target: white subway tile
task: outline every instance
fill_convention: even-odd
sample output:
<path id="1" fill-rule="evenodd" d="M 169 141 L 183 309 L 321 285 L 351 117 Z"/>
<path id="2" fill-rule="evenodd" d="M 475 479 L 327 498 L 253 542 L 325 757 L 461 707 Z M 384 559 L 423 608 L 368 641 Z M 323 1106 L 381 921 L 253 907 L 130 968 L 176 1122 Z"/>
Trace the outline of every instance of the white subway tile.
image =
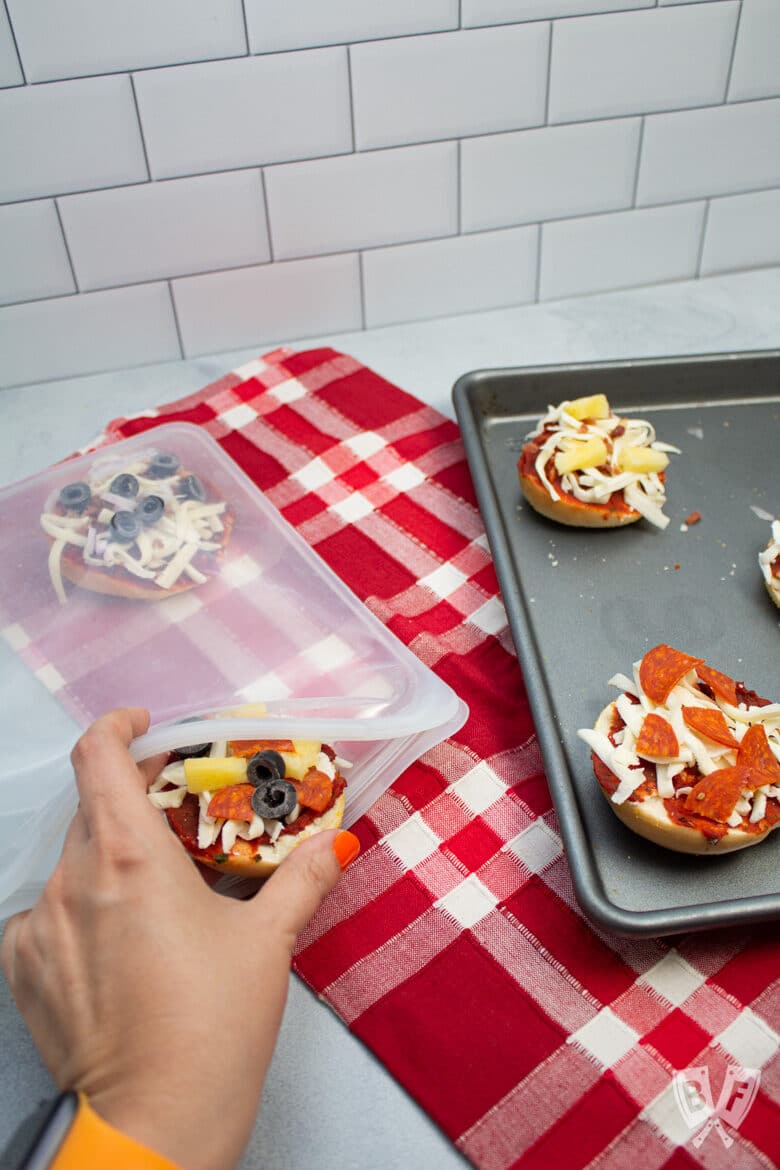
<path id="1" fill-rule="evenodd" d="M 549 25 L 539 23 L 421 36 L 352 46 L 351 53 L 356 139 L 359 149 L 394 145 L 526 127 L 544 122 Z"/>
<path id="2" fill-rule="evenodd" d="M 24 78 L 15 47 L 11 29 L 4 6 L 0 2 L 0 88 L 10 86 L 24 84 Z"/>
<path id="3" fill-rule="evenodd" d="M 159 182 L 67 197 L 59 202 L 63 223 L 80 289 L 92 289 L 263 262 L 270 258 L 260 173 L 256 169 Z"/>
<path id="4" fill-rule="evenodd" d="M 6 386 L 173 359 L 180 355 L 168 285 L 154 284 L 85 294 L 0 308 L 0 385 Z"/>
<path id="5" fill-rule="evenodd" d="M 710 4 L 578 18 L 555 23 L 552 43 L 549 112 L 550 122 L 563 122 L 679 108 L 719 102 L 724 98 L 738 8 L 736 0 Z"/>
<path id="6" fill-rule="evenodd" d="M 112 76 L 3 90 L 0 94 L 0 202 L 130 183 L 145 180 L 147 173 L 130 81 L 127 76 Z"/>
<path id="7" fill-rule="evenodd" d="M 474 27 L 524 21 L 542 20 L 580 15 L 654 7 L 656 0 L 462 0 L 462 22 L 464 27 Z"/>
<path id="8" fill-rule="evenodd" d="M 780 3 L 776 0 L 743 0 L 728 96 L 730 101 L 778 95 L 780 91 Z"/>
<path id="9" fill-rule="evenodd" d="M 140 4 L 131 0 L 27 0 L 6 0 L 28 80 L 44 81 L 189 61 L 246 54 L 246 44 L 240 0 L 153 0 Z"/>
<path id="10" fill-rule="evenodd" d="M 293 4 L 283 4 L 276 0 L 244 0 L 251 53 L 260 53 L 447 30 L 458 27 L 458 0 L 393 0 L 392 5 L 383 0 L 300 0 Z"/>
<path id="11" fill-rule="evenodd" d="M 780 264 L 780 189 L 720 198 L 711 201 L 707 222 L 701 269 L 702 275 Z"/>
<path id="12" fill-rule="evenodd" d="M 538 244 L 537 227 L 532 226 L 369 251 L 363 257 L 367 327 L 374 327 L 405 321 L 477 311 L 534 301 Z"/>
<path id="13" fill-rule="evenodd" d="M 642 148 L 637 200 L 641 204 L 653 204 L 708 195 L 735 194 L 746 190 L 777 185 L 780 181 L 780 98 L 656 116 L 646 119 Z"/>
<path id="14" fill-rule="evenodd" d="M 551 127 L 465 140 L 461 145 L 462 221 L 464 232 L 630 207 L 632 201 L 639 137 L 639 119 L 616 119 L 584 124 Z"/>
<path id="15" fill-rule="evenodd" d="M 76 291 L 55 206 L 52 200 L 0 206 L 0 304 L 55 296 Z"/>
<path id="16" fill-rule="evenodd" d="M 271 235 L 275 258 L 292 258 L 454 234 L 457 230 L 457 148 L 455 143 L 435 144 L 361 153 L 313 162 L 290 164 L 266 169 L 265 177 Z"/>
<path id="17" fill-rule="evenodd" d="M 361 328 L 360 282 L 357 256 L 344 255 L 280 263 L 176 280 L 172 285 L 185 353 L 189 356 L 287 340 L 329 332 L 340 332 Z"/>
<path id="18" fill-rule="evenodd" d="M 154 70 L 135 75 L 136 90 L 152 174 L 158 178 L 348 152 L 352 149 L 346 48 L 338 47 Z"/>
<path id="19" fill-rule="evenodd" d="M 695 276 L 704 210 L 704 203 L 692 203 L 639 211 L 633 210 L 586 218 L 565 220 L 542 225 L 540 299 L 551 299 L 688 278 Z"/>

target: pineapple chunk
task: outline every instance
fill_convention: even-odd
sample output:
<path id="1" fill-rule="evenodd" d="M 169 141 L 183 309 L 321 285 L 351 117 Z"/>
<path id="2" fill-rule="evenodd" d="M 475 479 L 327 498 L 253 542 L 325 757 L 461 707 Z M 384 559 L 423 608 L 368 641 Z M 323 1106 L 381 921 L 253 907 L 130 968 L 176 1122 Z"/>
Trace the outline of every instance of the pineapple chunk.
<path id="1" fill-rule="evenodd" d="M 298 740 L 293 740 L 294 752 L 280 752 L 285 764 L 285 772 L 286 778 L 301 781 L 310 767 L 316 766 L 321 747 L 320 741 Z"/>
<path id="2" fill-rule="evenodd" d="M 554 462 L 556 469 L 560 475 L 575 471 L 598 466 L 607 462 L 608 454 L 606 443 L 599 437 L 595 436 L 581 441 L 574 441 L 568 449 L 555 454 Z"/>
<path id="3" fill-rule="evenodd" d="M 247 761 L 239 757 L 196 758 L 184 760 L 184 771 L 188 792 L 197 794 L 207 791 L 212 792 L 227 786 L 246 782 Z"/>
<path id="4" fill-rule="evenodd" d="M 664 452 L 656 450 L 650 447 L 626 447 L 620 452 L 618 461 L 620 470 L 628 472 L 643 474 L 656 473 L 665 469 L 669 463 L 669 458 Z"/>
<path id="5" fill-rule="evenodd" d="M 603 393 L 582 397 L 569 402 L 565 411 L 574 418 L 580 421 L 587 419 L 604 419 L 610 417 L 611 411 L 607 398 Z"/>
<path id="6" fill-rule="evenodd" d="M 265 703 L 246 703 L 226 713 L 233 717 L 251 718 L 256 717 L 264 717 L 267 713 L 267 709 Z"/>

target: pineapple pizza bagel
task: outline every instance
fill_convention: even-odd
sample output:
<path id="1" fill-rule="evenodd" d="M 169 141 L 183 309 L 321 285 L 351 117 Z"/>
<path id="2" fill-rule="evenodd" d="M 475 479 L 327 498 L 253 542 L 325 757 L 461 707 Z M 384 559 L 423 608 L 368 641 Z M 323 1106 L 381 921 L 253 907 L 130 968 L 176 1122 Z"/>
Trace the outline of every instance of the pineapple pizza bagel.
<path id="1" fill-rule="evenodd" d="M 344 816 L 346 782 L 341 772 L 351 766 L 328 745 L 315 740 L 268 739 L 248 741 L 218 741 L 179 748 L 150 786 L 147 798 L 165 814 L 174 833 L 195 860 L 215 870 L 241 877 L 260 878 L 270 875 L 299 843 L 319 831 L 340 827 Z M 253 713 L 246 708 L 238 712 L 244 716 Z"/>
<path id="2" fill-rule="evenodd" d="M 780 704 L 762 697 L 704 661 L 663 643 L 649 650 L 634 666 L 630 677 L 619 673 L 608 681 L 622 693 L 603 708 L 593 728 L 580 729 L 577 734 L 590 747 L 592 765 L 601 791 L 620 820 L 640 836 L 668 849 L 684 853 L 714 855 L 742 849 L 763 841 L 780 822 Z"/>
<path id="3" fill-rule="evenodd" d="M 612 410 L 605 394 L 595 394 L 552 406 L 527 438 L 517 465 L 521 491 L 533 508 L 546 517 L 567 526 L 601 528 L 624 526 L 644 518 L 662 530 L 670 520 L 663 512 L 665 500 L 665 470 L 669 462 L 668 453 L 680 453 L 678 448 L 657 440 L 653 425 L 643 420 L 618 417 Z"/>

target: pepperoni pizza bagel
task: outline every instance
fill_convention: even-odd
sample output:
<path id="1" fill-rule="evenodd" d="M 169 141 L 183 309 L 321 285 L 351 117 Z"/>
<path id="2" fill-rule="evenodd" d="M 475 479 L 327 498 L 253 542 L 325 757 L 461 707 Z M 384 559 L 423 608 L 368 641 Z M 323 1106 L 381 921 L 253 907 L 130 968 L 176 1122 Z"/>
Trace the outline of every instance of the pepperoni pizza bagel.
<path id="1" fill-rule="evenodd" d="M 668 452 L 679 453 L 679 448 L 657 441 L 652 424 L 641 420 L 617 417 L 612 411 L 604 394 L 597 394 L 552 406 L 533 432 L 528 435 L 517 466 L 520 486 L 524 496 L 535 510 L 550 519 L 568 526 L 606 528 L 634 523 L 643 517 L 659 528 L 665 528 L 670 521 L 662 510 L 665 500 L 665 470 L 668 465 Z"/>
<path id="2" fill-rule="evenodd" d="M 601 711 L 594 728 L 577 731 L 588 745 L 596 778 L 613 811 L 631 830 L 659 845 L 678 852 L 714 855 L 741 849 L 761 842 L 780 822 L 780 704 L 771 702 L 698 659 L 662 643 L 649 651 L 634 667 L 631 679 L 619 673 L 609 681 L 623 693 Z"/>
<path id="3" fill-rule="evenodd" d="M 203 584 L 216 569 L 231 532 L 233 520 L 225 505 L 197 475 L 181 467 L 177 455 L 156 451 L 138 457 L 120 469 L 115 461 L 95 463 L 87 479 L 66 484 L 44 509 L 39 523 L 50 541 L 48 564 L 53 586 L 61 604 L 67 601 L 64 579 L 88 591 L 136 600 L 158 600 Z"/>
<path id="4" fill-rule="evenodd" d="M 776 606 L 780 607 L 780 519 L 775 519 L 772 524 L 771 537 L 766 549 L 759 556 L 759 563 L 769 595 Z"/>
<path id="5" fill-rule="evenodd" d="M 341 827 L 344 812 L 346 783 L 339 769 L 348 766 L 328 745 L 306 740 L 261 740 L 206 743 L 178 750 L 148 790 L 151 803 L 166 814 L 170 826 L 194 860 L 216 870 L 236 876 L 258 878 L 269 876 L 299 842 L 322 830 Z"/>

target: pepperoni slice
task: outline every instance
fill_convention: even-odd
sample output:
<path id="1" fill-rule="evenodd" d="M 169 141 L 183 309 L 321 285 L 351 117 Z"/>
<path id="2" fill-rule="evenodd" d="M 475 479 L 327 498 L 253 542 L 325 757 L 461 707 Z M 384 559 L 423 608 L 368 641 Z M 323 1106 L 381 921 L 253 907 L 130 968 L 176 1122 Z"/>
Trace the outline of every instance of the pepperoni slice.
<path id="1" fill-rule="evenodd" d="M 258 752 L 265 750 L 274 750 L 278 752 L 294 752 L 294 745 L 292 740 L 269 740 L 241 741 L 230 741 L 229 747 L 232 755 L 248 759 Z"/>
<path id="2" fill-rule="evenodd" d="M 737 750 L 739 744 L 729 728 L 724 715 L 721 711 L 703 707 L 683 706 L 682 711 L 683 720 L 692 730 L 717 743 Z"/>
<path id="3" fill-rule="evenodd" d="M 737 706 L 737 683 L 728 676 L 703 663 L 696 666 L 696 672 L 700 680 L 709 686 L 715 696 L 723 700 L 733 706 Z"/>
<path id="4" fill-rule="evenodd" d="M 700 666 L 705 660 L 693 657 L 665 644 L 660 644 L 647 652 L 640 663 L 639 678 L 643 692 L 655 703 L 664 703 L 674 686 L 691 670 Z"/>
<path id="5" fill-rule="evenodd" d="M 291 780 L 296 790 L 300 807 L 311 809 L 319 814 L 324 812 L 331 802 L 333 795 L 333 782 L 324 772 L 312 767 L 307 772 L 302 780 Z"/>
<path id="6" fill-rule="evenodd" d="M 685 810 L 724 824 L 733 812 L 743 790 L 750 785 L 744 769 L 739 766 L 730 766 L 718 770 L 700 779 L 685 798 Z"/>
<path id="7" fill-rule="evenodd" d="M 737 761 L 739 766 L 749 769 L 753 773 L 751 787 L 760 787 L 765 784 L 780 785 L 780 765 L 771 751 L 765 729 L 762 724 L 754 724 L 746 732 L 739 746 Z"/>
<path id="8" fill-rule="evenodd" d="M 679 744 L 673 728 L 667 720 L 656 714 L 648 713 L 644 719 L 636 743 L 636 752 L 638 756 L 653 759 L 669 759 L 677 757 L 679 750 Z"/>
<path id="9" fill-rule="evenodd" d="M 251 822 L 254 815 L 251 800 L 254 789 L 251 784 L 238 784 L 236 785 L 229 785 L 217 791 L 213 796 L 208 806 L 208 815 L 226 819 L 247 821 Z"/>

